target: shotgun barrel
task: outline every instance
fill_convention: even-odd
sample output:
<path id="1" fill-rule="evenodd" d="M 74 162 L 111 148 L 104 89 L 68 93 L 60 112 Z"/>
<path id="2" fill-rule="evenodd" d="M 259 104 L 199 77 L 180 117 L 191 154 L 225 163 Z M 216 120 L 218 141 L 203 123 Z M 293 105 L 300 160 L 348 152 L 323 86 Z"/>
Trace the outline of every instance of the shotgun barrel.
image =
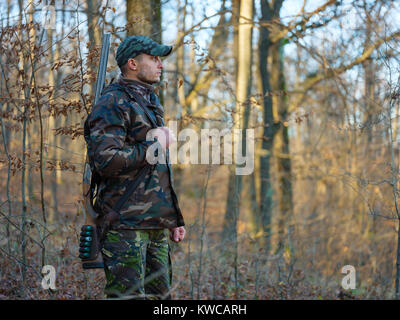
<path id="1" fill-rule="evenodd" d="M 97 233 L 96 222 L 99 215 L 94 209 L 92 200 L 93 193 L 91 189 L 92 171 L 89 162 L 88 156 L 87 154 L 84 168 L 82 188 L 83 193 L 85 217 L 85 225 L 81 228 L 80 249 L 80 254 L 79 256 L 82 260 L 82 265 L 83 269 L 105 268 L 100 251 L 100 247 L 99 234 Z M 105 84 L 106 73 L 109 53 L 111 34 L 106 32 L 103 36 L 98 72 L 97 76 L 95 96 L 94 104 L 97 103 Z"/>

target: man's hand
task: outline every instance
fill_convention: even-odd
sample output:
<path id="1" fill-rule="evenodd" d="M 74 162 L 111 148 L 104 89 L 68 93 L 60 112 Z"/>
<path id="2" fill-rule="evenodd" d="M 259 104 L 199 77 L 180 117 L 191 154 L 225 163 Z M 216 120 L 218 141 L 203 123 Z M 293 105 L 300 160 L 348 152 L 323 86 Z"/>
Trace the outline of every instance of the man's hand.
<path id="1" fill-rule="evenodd" d="M 176 142 L 176 138 L 173 132 L 167 127 L 158 127 L 160 128 L 152 129 L 151 131 L 152 137 L 157 137 L 158 142 L 159 142 L 164 150 L 168 149 L 171 144 L 175 142 Z"/>
<path id="2" fill-rule="evenodd" d="M 170 229 L 169 228 L 170 232 L 170 239 L 173 241 L 178 243 L 184 239 L 185 235 L 186 232 L 184 227 L 182 226 L 180 227 L 178 227 Z"/>

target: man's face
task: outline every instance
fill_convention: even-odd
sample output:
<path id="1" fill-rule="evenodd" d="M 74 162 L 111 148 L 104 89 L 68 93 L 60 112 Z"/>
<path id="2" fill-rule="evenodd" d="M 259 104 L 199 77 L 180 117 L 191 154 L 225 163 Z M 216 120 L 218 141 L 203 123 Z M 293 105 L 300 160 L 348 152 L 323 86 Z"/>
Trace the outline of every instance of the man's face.
<path id="1" fill-rule="evenodd" d="M 156 56 L 149 55 L 144 53 L 142 53 L 138 59 L 135 59 L 137 67 L 137 71 L 136 75 L 139 80 L 146 83 L 152 84 L 160 82 L 163 65 L 160 59 L 160 57 Z"/>

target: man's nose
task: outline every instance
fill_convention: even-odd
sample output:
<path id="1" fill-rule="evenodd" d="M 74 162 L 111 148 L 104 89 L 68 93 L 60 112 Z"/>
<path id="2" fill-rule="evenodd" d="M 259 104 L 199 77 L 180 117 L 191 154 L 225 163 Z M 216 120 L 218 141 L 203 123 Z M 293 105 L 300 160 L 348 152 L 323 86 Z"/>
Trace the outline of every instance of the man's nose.
<path id="1" fill-rule="evenodd" d="M 157 58 L 158 64 L 158 68 L 161 69 L 163 68 L 163 64 L 160 58 L 159 57 Z"/>

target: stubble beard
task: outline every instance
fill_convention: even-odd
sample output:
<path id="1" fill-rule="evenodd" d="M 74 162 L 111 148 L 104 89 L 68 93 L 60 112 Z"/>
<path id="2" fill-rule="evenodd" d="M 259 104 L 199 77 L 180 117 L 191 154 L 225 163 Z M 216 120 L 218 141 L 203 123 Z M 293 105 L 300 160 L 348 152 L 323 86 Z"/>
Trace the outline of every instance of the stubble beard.
<path id="1" fill-rule="evenodd" d="M 148 84 L 154 84 L 160 82 L 160 78 L 158 77 L 150 77 L 152 76 L 148 73 L 144 71 L 140 71 L 139 73 L 138 71 L 137 77 L 139 80 Z"/>

